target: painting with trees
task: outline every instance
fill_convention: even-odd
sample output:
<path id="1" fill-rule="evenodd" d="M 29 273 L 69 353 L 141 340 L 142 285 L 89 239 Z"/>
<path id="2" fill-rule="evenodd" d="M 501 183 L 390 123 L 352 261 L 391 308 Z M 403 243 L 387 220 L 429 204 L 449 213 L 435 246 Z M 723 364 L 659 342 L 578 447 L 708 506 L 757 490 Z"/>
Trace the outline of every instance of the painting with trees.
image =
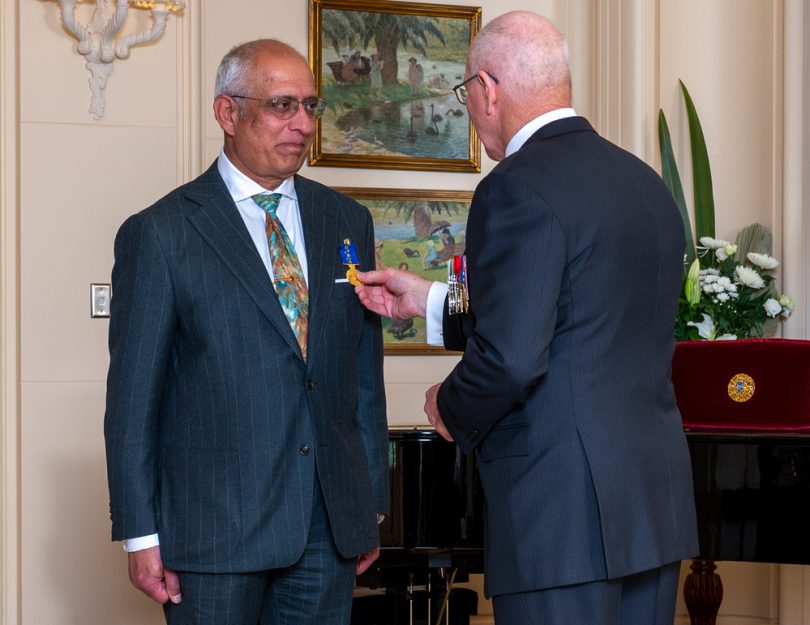
<path id="1" fill-rule="evenodd" d="M 455 98 L 452 87 L 464 80 L 465 59 L 470 43 L 480 28 L 481 10 L 477 7 L 442 5 L 376 0 L 310 0 L 310 61 L 320 94 L 327 102 L 327 109 L 319 121 L 309 165 L 448 171 L 480 172 L 480 144 L 464 107 Z"/>
<path id="2" fill-rule="evenodd" d="M 372 264 L 378 269 L 392 267 L 411 271 L 431 280 L 447 281 L 447 262 L 455 255 L 465 253 L 467 215 L 472 197 L 472 191 L 414 190 L 366 188 L 336 188 L 367 207 L 373 218 L 375 233 L 375 257 Z M 444 352 L 443 348 L 427 346 L 424 319 L 416 318 L 402 321 L 383 319 L 384 337 L 386 353 L 425 353 Z M 361 259 L 361 270 L 371 269 L 371 260 Z"/>

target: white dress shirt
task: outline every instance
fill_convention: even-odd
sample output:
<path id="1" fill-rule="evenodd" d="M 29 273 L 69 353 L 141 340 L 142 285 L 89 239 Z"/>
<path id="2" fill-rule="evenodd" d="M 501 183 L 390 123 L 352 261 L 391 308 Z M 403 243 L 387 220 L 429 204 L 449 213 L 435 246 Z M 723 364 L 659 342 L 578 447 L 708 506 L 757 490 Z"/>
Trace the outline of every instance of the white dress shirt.
<path id="1" fill-rule="evenodd" d="M 269 191 L 236 168 L 221 149 L 217 164 L 218 170 L 235 204 L 271 280 L 273 279 L 273 270 L 267 238 L 265 211 L 252 200 L 252 196 Z M 302 224 L 293 178 L 288 178 L 271 191 L 282 195 L 277 211 L 277 215 L 285 229 L 295 249 L 305 279 L 308 285 L 308 268 Z M 122 545 L 126 552 L 138 551 L 159 545 L 159 536 L 155 534 L 123 540 Z"/>
<path id="2" fill-rule="evenodd" d="M 443 346 L 443 334 L 442 327 L 444 302 L 447 296 L 448 288 L 446 283 L 434 282 L 431 286 L 426 305 L 426 339 L 428 344 L 433 345 Z M 542 127 L 554 121 L 570 117 L 577 116 L 574 108 L 560 108 L 545 113 L 525 124 L 508 142 L 505 152 L 505 158 L 517 152 L 534 133 Z"/>

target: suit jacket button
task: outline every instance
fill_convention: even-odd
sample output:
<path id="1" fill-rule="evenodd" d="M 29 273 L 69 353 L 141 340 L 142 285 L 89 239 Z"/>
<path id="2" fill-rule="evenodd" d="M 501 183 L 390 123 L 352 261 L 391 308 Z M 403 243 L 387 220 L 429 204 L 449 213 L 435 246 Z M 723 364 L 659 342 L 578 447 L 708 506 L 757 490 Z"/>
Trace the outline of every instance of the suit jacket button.
<path id="1" fill-rule="evenodd" d="M 310 451 L 310 447 L 306 444 L 302 444 L 299 449 L 299 453 L 304 456 L 305 456 L 309 455 Z"/>
<path id="2" fill-rule="evenodd" d="M 313 390 L 315 386 L 315 382 L 312 380 L 307 380 L 306 384 L 306 388 L 309 390 Z"/>

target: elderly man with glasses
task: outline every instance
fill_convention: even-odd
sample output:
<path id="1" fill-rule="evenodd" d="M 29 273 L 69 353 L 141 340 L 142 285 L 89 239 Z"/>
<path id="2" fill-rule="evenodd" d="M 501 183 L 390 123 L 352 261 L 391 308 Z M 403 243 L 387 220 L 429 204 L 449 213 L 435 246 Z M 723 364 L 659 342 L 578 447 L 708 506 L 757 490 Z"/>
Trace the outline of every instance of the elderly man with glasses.
<path id="1" fill-rule="evenodd" d="M 223 58 L 217 76 L 213 111 L 225 137 L 218 160 L 198 178 L 125 221 L 116 238 L 105 431 L 113 540 L 124 540 L 132 584 L 163 605 L 169 625 L 349 624 L 354 575 L 367 569 L 379 553 L 378 522 L 388 509 L 387 432 L 382 374 L 381 320 L 358 302 L 346 269 L 375 266 L 374 233 L 369 212 L 350 198 L 298 175 L 314 136 L 316 119 L 325 110 L 306 60 L 289 46 L 272 39 L 238 45 Z"/>
<path id="2" fill-rule="evenodd" d="M 513 12 L 494 19 L 476 37 L 467 56 L 467 79 L 455 88 L 490 157 L 499 163 L 476 188 L 467 223 L 466 254 L 449 265 L 450 288 L 393 269 L 360 274 L 359 296 L 370 308 L 398 319 L 427 314 L 429 336 L 464 354 L 446 380 L 427 391 L 425 411 L 438 432 L 476 455 L 486 503 L 486 593 L 492 596 L 495 620 L 500 625 L 673 625 L 680 561 L 697 553 L 697 534 L 689 454 L 670 379 L 675 320 L 683 267 L 684 234 L 678 210 L 660 177 L 642 161 L 602 138 L 572 109 L 567 44 L 549 20 L 529 12 Z"/>

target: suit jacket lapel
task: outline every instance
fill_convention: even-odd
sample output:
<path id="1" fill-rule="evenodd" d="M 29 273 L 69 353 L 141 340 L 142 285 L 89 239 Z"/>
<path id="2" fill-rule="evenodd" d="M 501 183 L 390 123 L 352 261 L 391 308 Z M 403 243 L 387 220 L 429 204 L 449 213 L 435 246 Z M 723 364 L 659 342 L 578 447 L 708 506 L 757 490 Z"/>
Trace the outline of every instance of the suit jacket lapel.
<path id="1" fill-rule="evenodd" d="M 329 301 L 334 287 L 334 269 L 338 251 L 338 225 L 337 212 L 334 206 L 328 203 L 326 198 L 322 193 L 318 193 L 315 186 L 304 178 L 296 175 L 295 183 L 304 234 L 308 266 L 309 312 L 308 341 L 308 354 L 317 354 L 318 343 L 325 327 Z"/>
<path id="2" fill-rule="evenodd" d="M 298 344 L 277 297 L 271 281 L 232 199 L 218 172 L 215 162 L 203 175 L 188 185 L 185 197 L 199 206 L 197 210 L 191 211 L 188 220 L 234 275 L 244 286 L 258 307 L 269 320 L 292 350 L 302 357 Z"/>

